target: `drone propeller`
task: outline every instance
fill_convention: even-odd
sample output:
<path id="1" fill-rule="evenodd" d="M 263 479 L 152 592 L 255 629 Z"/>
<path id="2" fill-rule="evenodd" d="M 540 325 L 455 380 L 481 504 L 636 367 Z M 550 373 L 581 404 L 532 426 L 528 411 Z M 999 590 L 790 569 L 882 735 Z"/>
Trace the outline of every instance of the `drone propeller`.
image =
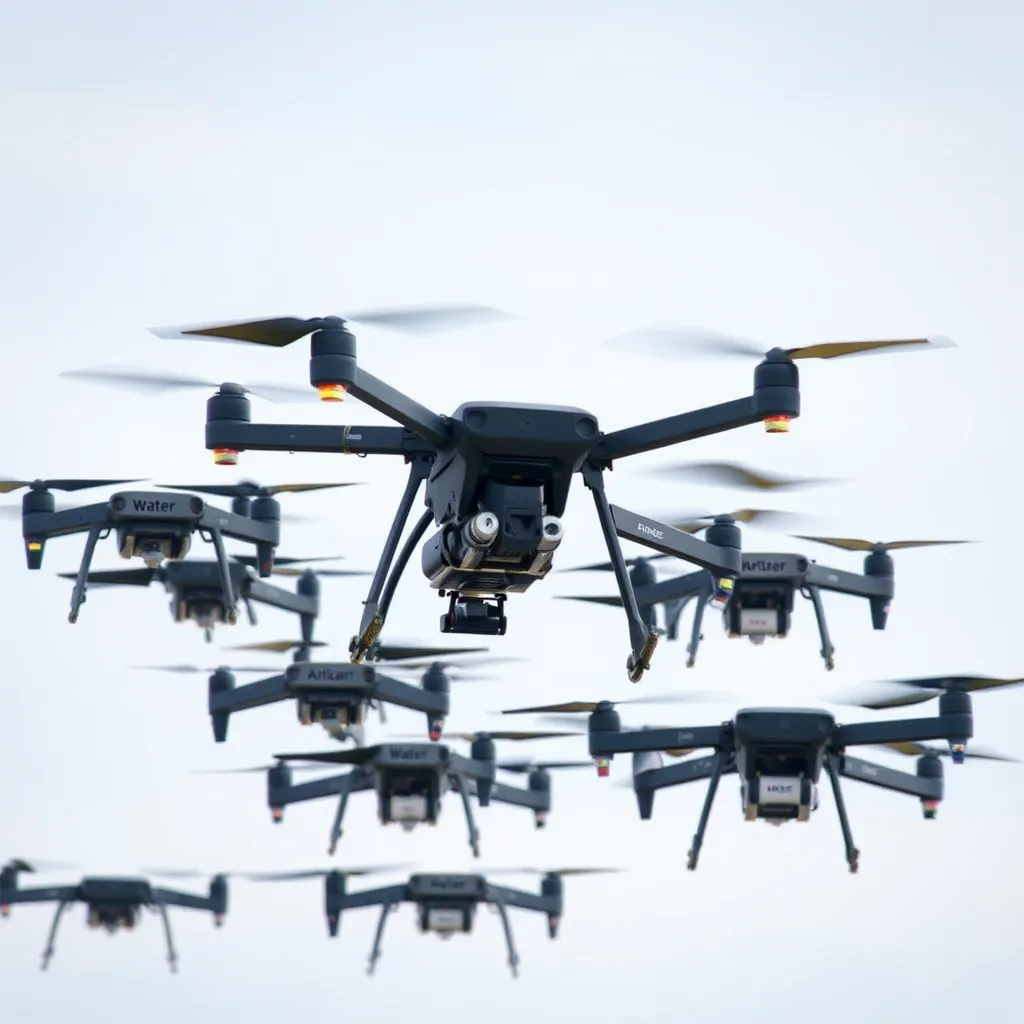
<path id="1" fill-rule="evenodd" d="M 279 758 L 276 763 L 239 768 L 194 770 L 190 774 L 206 775 L 211 774 L 251 774 L 264 773 L 275 768 L 281 767 L 284 758 Z M 323 770 L 320 764 L 294 765 L 295 770 L 306 771 Z"/>
<path id="2" fill-rule="evenodd" d="M 737 357 L 762 358 L 769 352 L 762 345 L 743 338 L 701 329 L 666 326 L 643 328 L 617 337 L 606 343 L 607 347 L 662 356 L 705 355 Z M 771 349 L 790 360 L 805 359 L 829 359 L 896 350 L 918 350 L 956 347 L 952 340 L 942 335 L 921 338 L 877 341 L 827 342 L 801 347 Z"/>
<path id="3" fill-rule="evenodd" d="M 792 535 L 796 538 L 849 551 L 867 552 L 878 551 L 889 551 L 915 548 L 965 544 L 974 542 L 965 540 L 909 540 L 890 542 L 874 542 L 861 539 L 798 535 Z"/>
<path id="4" fill-rule="evenodd" d="M 108 586 L 117 585 L 146 587 L 161 576 L 164 571 L 160 568 L 140 568 L 91 571 L 88 575 L 89 585 Z M 74 580 L 79 576 L 77 572 L 57 574 L 61 578 Z"/>
<path id="5" fill-rule="evenodd" d="M 314 879 L 334 875 L 340 875 L 352 877 L 406 870 L 413 866 L 409 864 L 388 864 L 363 867 L 312 869 L 293 871 L 258 873 L 247 873 L 241 876 L 251 881 L 262 882 L 275 882 Z"/>
<path id="6" fill-rule="evenodd" d="M 805 521 L 809 518 L 793 512 L 778 510 L 745 508 L 728 513 L 713 515 L 690 516 L 678 521 L 668 521 L 674 528 L 690 534 L 696 534 L 708 528 L 717 520 L 724 518 L 748 524 L 760 523 L 764 528 L 773 524 L 780 526 L 790 523 Z"/>
<path id="7" fill-rule="evenodd" d="M 298 753 L 274 754 L 275 760 L 281 763 L 290 762 L 309 762 L 305 765 L 298 765 L 308 770 L 313 770 L 324 765 L 360 765 L 372 760 L 375 752 L 372 748 L 362 747 L 348 750 L 337 750 L 319 753 L 312 752 Z M 261 769 L 249 769 L 249 771 L 256 771 Z"/>
<path id="8" fill-rule="evenodd" d="M 236 877 L 243 877 L 240 872 L 206 871 L 197 869 L 158 867 L 144 867 L 140 869 L 144 875 L 149 876 L 169 878 L 193 879 L 219 877 L 223 878 Z"/>
<path id="9" fill-rule="evenodd" d="M 441 658 L 425 659 L 411 659 L 407 661 L 390 662 L 387 667 L 389 672 L 418 672 L 438 666 L 447 673 L 456 675 L 461 680 L 493 678 L 490 674 L 474 671 L 487 666 L 519 662 L 523 659 L 510 656 L 486 655 L 474 657 L 470 660 L 449 661 Z"/>
<path id="10" fill-rule="evenodd" d="M 568 568 L 559 571 L 565 572 L 592 571 L 612 571 L 615 566 L 609 561 Z M 624 559 L 624 563 L 629 567 L 635 566 L 638 563 L 650 562 L 675 557 L 670 555 L 662 554 L 652 554 L 652 555 L 632 557 Z"/>
<path id="11" fill-rule="evenodd" d="M 11 858 L 0 866 L 0 870 L 21 873 L 35 873 L 48 871 L 69 870 L 78 869 L 78 865 L 60 861 L 55 861 L 33 858 Z"/>
<path id="12" fill-rule="evenodd" d="M 63 378 L 84 381 L 144 394 L 156 394 L 185 389 L 218 389 L 221 383 L 189 375 L 162 373 L 133 368 L 112 366 L 66 371 L 59 375 Z M 305 387 L 293 387 L 272 383 L 252 383 L 239 386 L 248 394 L 273 402 L 293 403 L 317 401 L 316 393 Z"/>
<path id="13" fill-rule="evenodd" d="M 483 730 L 475 732 L 445 732 L 446 739 L 456 739 L 471 742 L 481 739 L 523 741 L 548 738 L 567 738 L 574 737 L 579 734 L 574 732 L 556 731 L 516 731 L 504 730 L 500 731 L 488 730 Z"/>
<path id="14" fill-rule="evenodd" d="M 313 648 L 319 648 L 328 646 L 327 642 L 314 640 L 275 640 L 249 643 L 240 645 L 231 646 L 225 649 L 232 650 L 254 650 L 278 653 L 286 653 L 293 650 L 301 650 Z"/>
<path id="15" fill-rule="evenodd" d="M 537 761 L 530 759 L 522 759 L 520 760 L 503 760 L 496 763 L 497 768 L 504 771 L 521 774 L 525 774 L 538 769 L 545 770 L 567 769 L 580 767 L 593 768 L 592 761 Z"/>
<path id="16" fill-rule="evenodd" d="M 342 319 L 337 317 L 299 318 L 292 315 L 243 321 L 224 321 L 190 325 L 151 328 L 151 332 L 161 339 L 205 339 L 258 344 L 273 347 L 284 347 L 324 327 L 341 326 L 347 321 L 423 334 L 482 325 L 489 322 L 511 319 L 511 315 L 487 306 L 464 305 L 460 306 L 412 307 L 357 312 Z"/>
<path id="17" fill-rule="evenodd" d="M 363 485 L 357 482 L 286 484 L 264 486 L 250 480 L 244 480 L 235 484 L 202 486 L 186 485 L 170 485 L 156 484 L 162 488 L 232 498 L 250 498 L 271 497 L 284 493 L 303 493 L 320 490 Z"/>
<path id="18" fill-rule="evenodd" d="M 0 493 L 11 493 L 26 488 L 39 491 L 48 490 L 57 490 L 67 492 L 138 482 L 138 478 L 129 480 L 121 479 L 114 480 L 106 479 L 50 479 L 20 480 L 4 478 L 0 480 Z"/>
<path id="19" fill-rule="evenodd" d="M 615 867 L 572 867 L 545 869 L 533 867 L 502 867 L 481 871 L 483 875 L 522 874 L 549 876 L 553 875 L 562 877 L 569 876 L 578 876 L 592 874 L 620 873 L 626 869 Z"/>
<path id="20" fill-rule="evenodd" d="M 712 486 L 727 487 L 744 490 L 775 491 L 796 490 L 840 481 L 826 478 L 801 478 L 767 474 L 736 462 L 719 462 L 678 463 L 653 469 L 652 473 Z"/>
<path id="21" fill-rule="evenodd" d="M 917 742 L 894 742 L 876 745 L 881 748 L 888 748 L 909 756 L 919 756 L 927 754 L 933 754 L 937 756 L 952 757 L 952 751 L 947 747 L 937 747 Z M 1019 759 L 993 751 L 987 748 L 972 744 L 970 754 L 971 759 L 983 759 L 1013 763 L 1020 763 Z"/>
<path id="22" fill-rule="evenodd" d="M 621 705 L 688 703 L 720 701 L 723 694 L 688 692 L 677 692 L 661 695 L 655 694 L 626 698 L 616 701 L 600 701 L 596 702 L 576 701 L 540 706 L 504 710 L 498 713 L 504 715 L 529 714 L 589 714 L 601 710 L 608 710 Z"/>
<path id="23" fill-rule="evenodd" d="M 366 571 L 307 568 L 295 568 L 298 564 L 336 560 L 343 560 L 345 556 L 322 556 L 307 558 L 275 557 L 272 574 L 284 577 L 298 577 L 303 575 L 308 571 L 312 572 L 319 577 L 353 577 L 373 575 Z M 232 559 L 255 569 L 260 564 L 257 555 L 233 554 Z"/>
<path id="24" fill-rule="evenodd" d="M 201 667 L 193 665 L 178 664 L 180 665 L 163 665 L 131 666 L 134 670 L 157 671 L 178 674 L 211 674 L 223 670 L 236 674 L 249 673 L 271 675 L 277 674 L 279 670 L 271 667 L 236 667 L 223 665 L 214 667 Z"/>
<path id="25" fill-rule="evenodd" d="M 489 649 L 484 647 L 439 647 L 421 644 L 379 643 L 370 648 L 372 657 L 366 660 L 378 662 L 408 662 L 407 667 L 427 667 L 436 660 L 449 656 L 466 654 L 487 653 Z M 416 661 L 411 659 L 421 659 Z"/>
<path id="26" fill-rule="evenodd" d="M 1002 678 L 983 676 L 941 676 L 910 679 L 890 680 L 864 684 L 861 690 L 874 692 L 877 696 L 841 701 L 837 703 L 874 710 L 880 710 L 914 705 L 926 702 L 939 696 L 946 691 L 974 692 L 1024 684 L 1024 678 Z"/>

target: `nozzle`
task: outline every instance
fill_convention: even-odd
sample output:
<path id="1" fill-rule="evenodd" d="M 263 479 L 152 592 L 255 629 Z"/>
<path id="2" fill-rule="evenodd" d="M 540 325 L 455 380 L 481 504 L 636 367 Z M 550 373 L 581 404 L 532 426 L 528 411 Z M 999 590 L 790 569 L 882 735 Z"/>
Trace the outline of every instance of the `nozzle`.
<path id="1" fill-rule="evenodd" d="M 213 460 L 215 465 L 222 466 L 233 466 L 237 465 L 239 452 L 231 449 L 215 448 L 213 451 Z"/>
<path id="2" fill-rule="evenodd" d="M 342 402 L 347 392 L 347 385 L 338 383 L 327 383 L 317 385 L 317 390 L 321 401 L 326 402 Z"/>
<path id="3" fill-rule="evenodd" d="M 602 778 L 610 777 L 610 763 L 611 759 L 608 757 L 595 757 L 594 761 L 597 768 L 598 776 Z"/>
<path id="4" fill-rule="evenodd" d="M 790 430 L 791 417 L 786 415 L 777 415 L 765 418 L 764 423 L 766 432 L 773 434 L 776 433 L 788 433 Z"/>

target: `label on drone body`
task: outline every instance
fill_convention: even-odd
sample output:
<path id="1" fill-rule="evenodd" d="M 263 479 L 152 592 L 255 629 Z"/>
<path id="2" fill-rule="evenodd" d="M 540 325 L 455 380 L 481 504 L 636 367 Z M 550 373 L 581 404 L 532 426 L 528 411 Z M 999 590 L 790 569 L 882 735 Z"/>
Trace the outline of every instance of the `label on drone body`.
<path id="1" fill-rule="evenodd" d="M 170 495 L 164 492 L 122 492 L 111 497 L 110 502 L 114 514 L 123 519 L 146 519 L 173 520 L 177 519 L 196 520 L 196 514 L 192 507 L 192 497 L 183 495 Z M 123 507 L 117 508 L 118 502 L 124 502 Z"/>
<path id="2" fill-rule="evenodd" d="M 778 631 L 778 614 L 776 610 L 751 609 L 741 608 L 739 612 L 739 622 L 741 635 L 775 635 Z"/>
<path id="3" fill-rule="evenodd" d="M 742 560 L 742 575 L 748 576 L 783 577 L 804 575 L 798 571 L 797 563 L 798 558 L 777 554 L 764 554 L 744 553 Z"/>
<path id="4" fill-rule="evenodd" d="M 289 666 L 287 673 L 288 682 L 296 688 L 321 688 L 362 687 L 365 677 L 365 669 L 361 666 L 354 666 L 348 663 L 323 664 L 302 663 Z"/>
<path id="5" fill-rule="evenodd" d="M 764 804 L 799 805 L 800 801 L 801 779 L 793 777 L 768 777 L 762 776 L 759 780 L 759 803 Z"/>

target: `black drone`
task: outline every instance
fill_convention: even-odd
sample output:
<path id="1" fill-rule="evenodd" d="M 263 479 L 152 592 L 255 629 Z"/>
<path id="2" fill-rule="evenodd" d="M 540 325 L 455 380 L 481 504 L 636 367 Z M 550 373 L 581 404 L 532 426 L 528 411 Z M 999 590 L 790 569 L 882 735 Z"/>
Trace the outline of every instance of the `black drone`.
<path id="1" fill-rule="evenodd" d="M 615 872 L 615 868 L 572 868 L 545 870 L 526 868 L 491 871 L 487 874 L 542 874 L 539 893 L 492 884 L 483 874 L 456 874 L 418 873 L 410 876 L 408 882 L 355 893 L 347 892 L 347 877 L 383 870 L 373 869 L 295 871 L 249 876 L 255 881 L 285 881 L 324 877 L 325 910 L 330 938 L 337 937 L 342 911 L 380 905 L 381 911 L 369 961 L 368 974 L 372 975 L 381 954 L 381 944 L 388 915 L 404 902 L 414 903 L 417 908 L 419 929 L 449 939 L 455 934 L 472 932 L 477 907 L 481 904 L 489 905 L 501 916 L 512 975 L 517 978 L 519 961 L 506 908 L 512 907 L 544 913 L 547 917 L 549 938 L 556 939 L 564 908 L 562 880 L 563 876 Z"/>
<path id="2" fill-rule="evenodd" d="M 280 650 L 286 645 L 294 649 L 293 663 L 282 672 L 263 668 L 232 668 L 225 666 L 205 669 L 190 665 L 149 666 L 156 670 L 178 673 L 209 673 L 209 708 L 215 742 L 225 742 L 231 713 L 294 699 L 300 725 L 319 723 L 332 738 L 363 743 L 366 710 L 376 708 L 384 722 L 384 703 L 422 712 L 426 717 L 429 739 L 439 741 L 450 709 L 450 689 L 453 665 L 440 658 L 487 652 L 484 648 L 439 648 L 426 645 L 375 645 L 370 663 L 354 667 L 350 662 L 314 662 L 309 659 L 309 645 L 298 641 L 273 641 L 240 646 L 245 649 Z M 388 675 L 379 666 L 390 662 L 398 670 L 424 670 L 419 685 Z M 263 673 L 269 677 L 237 687 L 237 673 Z M 485 658 L 474 661 L 473 667 L 509 658 Z"/>
<path id="3" fill-rule="evenodd" d="M 944 792 L 941 755 L 950 755 L 954 764 L 962 764 L 974 729 L 970 690 L 993 688 L 1022 682 L 975 677 L 951 677 L 899 681 L 896 685 L 911 692 L 889 699 L 862 703 L 868 707 L 893 707 L 939 697 L 939 714 L 933 718 L 840 724 L 825 710 L 792 708 L 751 708 L 740 710 L 733 720 L 713 726 L 624 730 L 614 702 L 572 703 L 510 710 L 504 714 L 548 713 L 563 714 L 588 711 L 589 754 L 605 767 L 616 753 L 634 753 L 634 785 L 642 820 L 651 818 L 655 790 L 704 779 L 711 780 L 686 866 L 695 871 L 718 784 L 724 774 L 740 775 L 743 814 L 747 821 L 766 820 L 776 824 L 791 820 L 807 822 L 818 805 L 818 782 L 823 766 L 830 780 L 841 825 L 849 870 L 856 873 L 859 863 L 840 786 L 841 776 L 920 798 L 925 819 L 934 819 Z M 868 762 L 845 753 L 849 746 L 884 746 L 919 757 L 914 775 Z M 663 767 L 659 753 L 666 750 L 682 756 L 700 748 L 713 748 L 714 754 Z M 948 741 L 948 751 L 923 745 L 926 740 Z M 1013 760 L 997 754 L 979 752 L 982 759 Z"/>
<path id="4" fill-rule="evenodd" d="M 755 369 L 752 395 L 608 433 L 601 432 L 597 418 L 581 408 L 467 401 L 449 416 L 438 415 L 357 365 L 355 338 L 341 317 L 309 318 L 284 317 L 153 330 L 159 337 L 228 340 L 281 348 L 311 334 L 310 382 L 326 400 L 339 401 L 348 393 L 401 425 L 392 427 L 253 424 L 245 387 L 225 382 L 207 403 L 206 445 L 218 463 L 234 464 L 243 450 L 400 455 L 410 464 L 408 481 L 367 596 L 359 632 L 351 642 L 351 661 L 360 663 L 382 629 L 397 582 L 431 522 L 440 529 L 422 548 L 423 573 L 450 605 L 441 619 L 442 632 L 502 635 L 506 630 L 505 601 L 509 593 L 521 593 L 547 575 L 563 535 L 562 521 L 573 476 L 578 471 L 592 494 L 629 624 L 631 651 L 626 665 L 629 678 L 636 683 L 648 667 L 659 635 L 643 624 L 617 538 L 642 532 L 662 536 L 663 527 L 609 504 L 602 475 L 619 459 L 762 421 L 770 433 L 785 432 L 800 410 L 798 358 L 830 358 L 881 349 L 929 346 L 930 340 L 835 343 L 769 351 Z M 728 578 L 740 571 L 739 532 L 731 522 L 714 523 L 703 542 L 679 533 L 671 553 Z M 359 314 L 349 319 L 396 327 L 418 328 L 477 321 L 498 311 L 472 307 Z M 423 480 L 427 507 L 398 552 L 401 535 Z M 90 377 L 115 383 L 116 374 L 90 373 Z"/>
<path id="5" fill-rule="evenodd" d="M 696 601 L 686 665 L 693 668 L 701 639 L 705 607 L 711 605 L 722 612 L 728 637 L 747 637 L 753 644 L 762 644 L 767 637 L 785 638 L 789 632 L 795 597 L 798 593 L 813 604 L 822 645 L 820 653 L 828 670 L 833 670 L 835 650 L 829 635 L 821 591 L 830 591 L 868 599 L 874 630 L 886 629 L 894 588 L 894 563 L 888 552 L 901 549 L 967 543 L 963 541 L 935 541 L 915 540 L 886 543 L 844 538 L 796 535 L 800 539 L 866 553 L 863 574 L 829 568 L 799 553 L 743 552 L 740 572 L 735 580 L 725 579 L 703 570 L 659 582 L 652 562 L 664 555 L 629 559 L 631 584 L 648 628 L 657 628 L 656 606 L 664 606 L 664 631 L 669 641 L 677 639 L 681 615 L 690 601 Z M 682 471 L 703 481 L 766 490 L 792 489 L 826 481 L 776 477 L 729 462 L 689 464 L 669 469 L 676 476 Z M 730 514 L 737 522 L 777 521 L 792 517 L 790 513 L 761 509 L 741 509 Z M 709 517 L 672 522 L 672 527 L 693 535 L 707 528 Z M 622 602 L 615 596 L 572 596 L 563 599 L 615 606 Z M 609 562 L 581 566 L 577 571 L 609 571 Z"/>
<path id="6" fill-rule="evenodd" d="M 437 825 L 445 792 L 458 791 L 462 801 L 474 857 L 479 857 L 480 835 L 473 815 L 471 799 L 475 795 L 481 808 L 496 802 L 532 809 L 537 829 L 544 826 L 551 808 L 551 769 L 585 767 L 587 762 L 496 761 L 495 740 L 528 740 L 571 736 L 575 733 L 541 731 L 450 734 L 450 738 L 471 741 L 470 757 L 462 756 L 443 744 L 389 742 L 355 749 L 315 753 L 275 755 L 275 765 L 234 771 L 267 771 L 267 799 L 274 822 L 281 823 L 285 805 L 334 796 L 340 798 L 330 834 L 329 854 L 333 856 L 342 833 L 342 822 L 350 794 L 372 790 L 377 794 L 379 819 L 383 825 L 398 823 L 408 832 L 420 824 Z M 356 766 L 350 772 L 293 785 L 290 762 L 304 762 L 303 767 L 331 764 Z M 526 789 L 495 781 L 496 770 L 528 774 Z"/>
<path id="7" fill-rule="evenodd" d="M 42 958 L 42 970 L 47 969 L 54 953 L 57 932 L 64 913 L 71 904 L 82 901 L 87 907 L 86 921 L 90 929 L 104 928 L 108 933 L 134 929 L 144 908 L 158 912 L 162 920 L 171 972 L 177 970 L 177 954 L 174 947 L 167 907 L 171 906 L 211 912 L 217 927 L 221 926 L 227 911 L 228 893 L 227 876 L 218 874 L 211 879 L 208 895 L 204 896 L 155 886 L 143 878 L 122 877 L 86 877 L 76 884 L 38 887 L 27 889 L 19 888 L 18 875 L 24 872 L 36 872 L 36 867 L 24 860 L 12 859 L 0 871 L 0 916 L 9 917 L 11 905 L 17 903 L 57 902 L 57 907 Z M 201 873 L 186 871 L 153 872 L 153 873 L 183 876 L 195 876 Z"/>

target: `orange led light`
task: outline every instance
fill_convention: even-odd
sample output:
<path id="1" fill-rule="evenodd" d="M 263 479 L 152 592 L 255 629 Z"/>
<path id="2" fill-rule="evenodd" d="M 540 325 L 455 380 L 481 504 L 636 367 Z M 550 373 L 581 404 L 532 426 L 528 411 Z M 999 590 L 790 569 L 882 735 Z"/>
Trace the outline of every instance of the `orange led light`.
<path id="1" fill-rule="evenodd" d="M 765 418 L 764 423 L 767 433 L 788 433 L 790 429 L 791 416 L 779 415 L 781 416 L 773 416 Z"/>
<path id="2" fill-rule="evenodd" d="M 595 759 L 595 763 L 597 768 L 598 776 L 602 778 L 608 777 L 610 774 L 610 758 L 600 757 Z"/>
<path id="3" fill-rule="evenodd" d="M 213 450 L 214 465 L 233 466 L 238 464 L 238 451 L 229 449 L 218 449 Z"/>
<path id="4" fill-rule="evenodd" d="M 317 385 L 317 389 L 321 401 L 326 402 L 342 402 L 347 392 L 347 386 L 343 384 L 335 383 Z"/>
<path id="5" fill-rule="evenodd" d="M 272 817 L 275 822 L 280 822 L 283 818 L 283 808 L 272 808 Z"/>
<path id="6" fill-rule="evenodd" d="M 42 550 L 42 543 L 38 541 L 29 541 L 27 544 L 28 551 L 33 552 L 37 552 Z"/>

